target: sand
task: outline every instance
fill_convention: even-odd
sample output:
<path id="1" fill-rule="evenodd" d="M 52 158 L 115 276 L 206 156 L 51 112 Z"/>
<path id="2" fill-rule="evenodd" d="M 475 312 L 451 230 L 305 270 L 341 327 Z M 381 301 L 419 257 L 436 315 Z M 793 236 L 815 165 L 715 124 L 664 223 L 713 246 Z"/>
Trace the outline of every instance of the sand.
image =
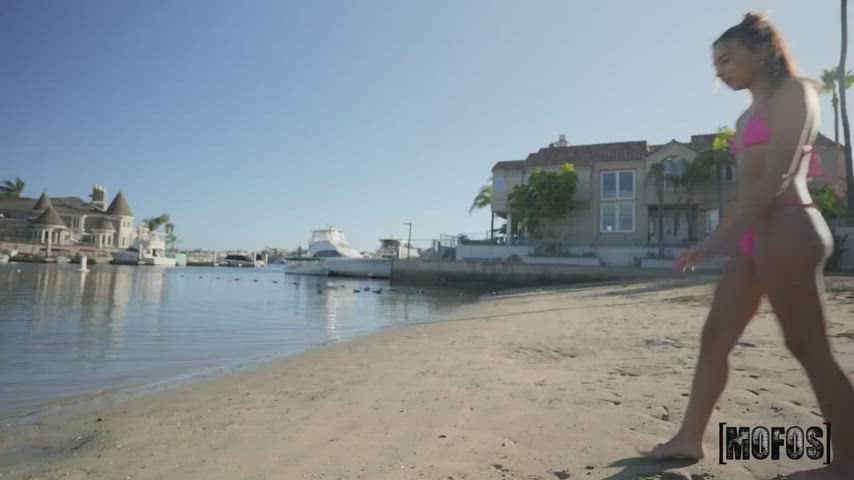
<path id="1" fill-rule="evenodd" d="M 82 411 L 45 414 L 22 425 L 7 423 L 0 430 L 0 478 L 48 479 L 567 479 L 735 479 L 772 478 L 779 473 L 820 466 L 817 461 L 764 460 L 718 463 L 718 422 L 743 425 L 821 425 L 822 419 L 802 368 L 788 353 L 767 301 L 732 354 L 733 374 L 705 437 L 706 458 L 699 462 L 654 463 L 640 458 L 637 452 L 673 435 L 682 419 L 698 349 L 698 337 L 714 287 L 708 276 L 686 280 L 511 293 L 460 309 L 434 323 L 389 330 L 363 338 L 327 346 L 253 369 L 139 396 L 102 402 Z M 831 338 L 838 359 L 848 373 L 854 373 L 854 279 L 827 279 Z"/>

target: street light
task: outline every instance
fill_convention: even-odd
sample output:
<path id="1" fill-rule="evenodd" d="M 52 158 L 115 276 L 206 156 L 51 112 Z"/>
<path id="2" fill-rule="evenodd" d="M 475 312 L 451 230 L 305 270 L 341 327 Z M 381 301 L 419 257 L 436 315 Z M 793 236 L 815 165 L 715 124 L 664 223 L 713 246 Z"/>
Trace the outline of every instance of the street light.
<path id="1" fill-rule="evenodd" d="M 410 257 L 410 251 L 411 239 L 412 223 L 410 222 L 405 222 L 404 225 L 408 225 L 409 227 L 408 239 L 407 244 L 407 261 Z"/>

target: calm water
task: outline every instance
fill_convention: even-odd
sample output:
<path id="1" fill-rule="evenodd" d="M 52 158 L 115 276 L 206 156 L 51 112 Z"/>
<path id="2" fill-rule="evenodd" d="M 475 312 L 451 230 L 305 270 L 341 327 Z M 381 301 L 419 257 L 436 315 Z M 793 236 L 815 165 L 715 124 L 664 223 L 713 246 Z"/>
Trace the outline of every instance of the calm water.
<path id="1" fill-rule="evenodd" d="M 286 276 L 281 268 L 254 269 L 192 268 L 165 269 L 146 267 L 91 265 L 89 274 L 78 273 L 76 265 L 0 264 L 0 417 L 22 414 L 59 399 L 118 388 L 163 385 L 305 351 L 313 347 L 366 334 L 385 327 L 415 323 L 473 300 L 456 292 L 429 291 L 422 294 L 411 288 L 391 289 L 387 281 L 298 276 Z"/>

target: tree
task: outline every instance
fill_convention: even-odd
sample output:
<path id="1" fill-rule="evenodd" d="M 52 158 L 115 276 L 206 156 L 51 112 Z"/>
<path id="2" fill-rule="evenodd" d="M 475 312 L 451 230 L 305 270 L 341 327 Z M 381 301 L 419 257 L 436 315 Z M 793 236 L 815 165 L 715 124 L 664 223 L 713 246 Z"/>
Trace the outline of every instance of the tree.
<path id="1" fill-rule="evenodd" d="M 143 224 L 150 230 L 148 231 L 154 232 L 162 225 L 168 224 L 170 221 L 169 215 L 165 214 L 159 215 L 161 216 L 148 218 L 143 219 Z"/>
<path id="2" fill-rule="evenodd" d="M 491 211 L 490 232 L 490 238 L 493 238 L 494 230 L 494 212 L 492 209 L 492 203 L 493 187 L 491 183 L 491 177 L 487 184 L 483 185 L 474 200 L 470 208 L 469 213 L 470 215 L 474 210 L 489 207 Z"/>
<path id="3" fill-rule="evenodd" d="M 544 219 L 552 219 L 561 217 L 567 214 L 573 208 L 573 199 L 578 182 L 578 178 L 573 164 L 567 163 L 562 166 L 559 172 L 548 172 L 537 168 L 531 173 L 528 184 L 516 185 L 508 196 L 509 209 L 515 223 L 510 227 L 519 231 L 526 231 L 534 237 L 539 238 L 542 232 L 542 223 Z"/>
<path id="4" fill-rule="evenodd" d="M 669 175 L 669 180 L 676 185 L 677 193 L 677 203 L 681 205 L 684 198 L 684 206 L 688 220 L 688 233 L 689 241 L 696 241 L 695 224 L 696 226 L 696 210 L 693 203 L 694 197 L 698 188 L 709 183 L 714 175 L 711 166 L 708 162 L 698 161 L 689 162 L 683 158 L 679 158 L 672 161 L 681 162 L 682 166 L 681 173 Z"/>
<path id="5" fill-rule="evenodd" d="M 664 193 L 666 169 L 667 165 L 671 157 L 667 157 L 661 161 L 651 165 L 649 174 L 646 179 L 646 182 L 654 181 L 656 186 L 657 204 L 658 213 L 657 217 L 657 236 L 659 247 L 658 257 L 663 257 L 663 253 L 664 209 Z"/>
<path id="6" fill-rule="evenodd" d="M 167 249 L 174 250 L 175 245 L 178 241 L 178 237 L 174 233 L 174 223 L 165 223 L 165 229 L 166 233 L 165 242 L 167 246 Z"/>
<path id="7" fill-rule="evenodd" d="M 842 193 L 836 185 L 826 185 L 819 190 L 811 193 L 812 201 L 819 209 L 826 220 L 834 219 L 841 215 Z"/>
<path id="8" fill-rule="evenodd" d="M 736 158 L 730 153 L 729 147 L 735 132 L 729 127 L 722 127 L 718 131 L 713 142 L 712 149 L 700 152 L 695 160 L 701 164 L 711 172 L 714 172 L 717 180 L 719 218 L 723 217 L 725 204 L 724 185 L 725 180 L 724 175 L 727 167 L 735 165 Z"/>
<path id="9" fill-rule="evenodd" d="M 841 107 L 841 115 L 843 128 L 846 178 L 847 216 L 847 224 L 854 227 L 854 172 L 852 172 L 852 152 L 850 140 L 850 127 L 847 113 L 846 88 L 839 88 L 839 92 Z M 841 39 L 842 43 L 839 67 L 837 73 L 839 75 L 838 86 L 845 86 L 845 67 L 847 52 L 847 43 L 848 39 L 847 30 L 847 0 L 841 0 Z"/>
<path id="10" fill-rule="evenodd" d="M 0 196 L 5 196 L 19 199 L 25 187 L 25 183 L 20 177 L 15 177 L 14 181 L 8 180 L 4 180 L 0 186 Z"/>
<path id="11" fill-rule="evenodd" d="M 838 66 L 823 71 L 821 77 L 823 92 L 832 94 L 832 106 L 834 113 L 834 142 L 839 146 L 839 102 L 838 93 L 840 84 L 838 82 L 840 78 Z M 847 89 L 854 85 L 854 75 L 849 71 L 844 76 L 844 89 Z"/>

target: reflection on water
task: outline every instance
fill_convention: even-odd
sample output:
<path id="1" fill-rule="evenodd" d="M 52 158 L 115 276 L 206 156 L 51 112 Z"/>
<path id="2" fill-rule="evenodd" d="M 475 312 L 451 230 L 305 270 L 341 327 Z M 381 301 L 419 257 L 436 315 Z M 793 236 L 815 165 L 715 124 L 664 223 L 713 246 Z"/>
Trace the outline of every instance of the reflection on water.
<path id="1" fill-rule="evenodd" d="M 136 384 L 150 384 L 230 366 L 243 365 L 300 352 L 321 344 L 343 340 L 391 326 L 423 321 L 471 300 L 453 292 L 422 294 L 410 289 L 391 289 L 387 281 L 285 276 L 281 269 L 245 269 L 205 268 L 163 269 L 147 267 L 92 265 L 89 273 L 77 273 L 77 265 L 0 264 L 0 416 L 16 414 L 63 397 Z"/>

